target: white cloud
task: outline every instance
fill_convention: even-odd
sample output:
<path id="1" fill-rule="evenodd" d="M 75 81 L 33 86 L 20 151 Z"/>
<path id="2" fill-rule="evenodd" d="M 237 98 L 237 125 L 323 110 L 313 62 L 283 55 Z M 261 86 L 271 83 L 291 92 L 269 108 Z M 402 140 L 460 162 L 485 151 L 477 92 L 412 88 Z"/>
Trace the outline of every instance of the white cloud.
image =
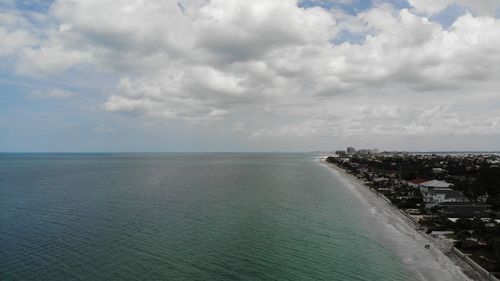
<path id="1" fill-rule="evenodd" d="M 453 0 L 408 0 L 409 3 L 417 12 L 429 14 L 431 15 L 436 14 L 442 11 L 446 8 L 452 3 L 456 1 Z"/>
<path id="2" fill-rule="evenodd" d="M 496 11 L 500 6 L 500 2 L 497 0 L 407 0 L 410 4 L 417 12 L 424 13 L 431 15 L 437 14 L 445 9 L 449 6 L 453 4 L 461 6 L 474 12 L 483 15 L 495 15 Z"/>
<path id="3" fill-rule="evenodd" d="M 0 10 L 0 57 L 5 56 L 14 55 L 18 52 L 20 48 L 23 48 L 27 46 L 34 46 L 37 42 L 37 38 L 27 29 L 28 23 L 26 19 L 20 14 L 15 12 L 11 13 L 7 13 Z"/>
<path id="4" fill-rule="evenodd" d="M 61 73 L 68 70 L 77 64 L 90 62 L 92 56 L 90 54 L 71 50 L 57 45 L 55 46 L 44 46 L 38 49 L 26 48 L 19 53 L 19 61 L 16 67 L 17 71 L 22 74 L 26 74 L 34 76 L 46 76 Z"/>
<path id="5" fill-rule="evenodd" d="M 277 127 L 255 129 L 249 136 L 262 139 L 280 137 L 284 138 L 295 137 L 306 138 L 331 137 L 340 136 L 346 138 L 402 136 L 427 136 L 440 137 L 459 136 L 496 135 L 500 134 L 500 111 L 474 114 L 455 111 L 453 107 L 440 105 L 421 108 L 415 108 L 405 105 L 400 106 L 392 105 L 379 105 L 375 106 L 349 107 L 351 111 L 347 114 L 341 113 L 335 118 L 311 115 L 311 120 L 303 122 Z"/>
<path id="6" fill-rule="evenodd" d="M 56 89 L 44 90 L 38 89 L 31 92 L 30 97 L 34 98 L 47 99 L 64 99 L 76 96 L 74 92 L 62 90 L 60 89 Z"/>
<path id="7" fill-rule="evenodd" d="M 10 32 L 4 28 L 0 26 L 0 36 L 1 40 L 0 45 L 0 57 L 15 54 L 20 48 L 34 44 L 35 39 L 28 31 L 24 30 L 15 30 Z"/>
<path id="8" fill-rule="evenodd" d="M 333 136 L 400 135 L 484 134 L 499 133 L 498 110 L 489 105 L 500 103 L 497 90 L 500 86 L 500 20 L 492 17 L 490 11 L 499 5 L 490 1 L 457 1 L 472 11 L 457 18 L 451 27 L 446 28 L 416 13 L 437 14 L 453 1 L 410 1 L 413 9 L 397 9 L 387 4 L 378 5 L 356 15 L 349 15 L 337 9 L 300 8 L 294 0 L 258 0 L 166 1 L 56 0 L 47 16 L 51 21 L 43 30 L 28 27 L 18 19 L 0 18 L 0 34 L 11 42 L 0 47 L 0 52 L 14 58 L 18 73 L 35 76 L 54 76 L 77 68 L 108 73 L 121 78 L 114 89 L 104 90 L 109 96 L 103 107 L 107 111 L 153 120 L 186 120 L 190 122 L 225 122 L 230 132 L 249 135 L 255 138 L 292 136 L 309 137 Z M 362 38 L 358 43 L 336 42 L 346 31 Z M 472 98 L 479 110 L 466 107 Z"/>

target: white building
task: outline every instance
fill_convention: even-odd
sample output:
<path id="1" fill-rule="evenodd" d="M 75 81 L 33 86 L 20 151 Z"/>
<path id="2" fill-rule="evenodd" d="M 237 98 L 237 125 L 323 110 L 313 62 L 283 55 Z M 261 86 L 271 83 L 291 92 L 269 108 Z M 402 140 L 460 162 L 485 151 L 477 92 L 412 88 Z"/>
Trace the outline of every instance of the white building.
<path id="1" fill-rule="evenodd" d="M 419 184 L 420 188 L 421 191 L 423 192 L 431 189 L 442 188 L 448 188 L 452 186 L 453 184 L 443 181 L 435 180 L 431 180 L 429 181 L 423 182 Z"/>
<path id="2" fill-rule="evenodd" d="M 444 169 L 442 168 L 432 168 L 432 172 L 435 174 L 440 174 L 444 172 Z"/>
<path id="3" fill-rule="evenodd" d="M 362 155 L 367 155 L 371 154 L 371 150 L 367 149 L 361 149 L 357 151 L 357 154 Z"/>
<path id="4" fill-rule="evenodd" d="M 456 191 L 452 189 L 448 188 L 434 188 L 422 192 L 423 198 L 424 203 L 425 203 L 427 208 L 430 208 L 440 203 L 451 202 L 466 202 L 468 201 L 466 197 L 460 191 Z"/>

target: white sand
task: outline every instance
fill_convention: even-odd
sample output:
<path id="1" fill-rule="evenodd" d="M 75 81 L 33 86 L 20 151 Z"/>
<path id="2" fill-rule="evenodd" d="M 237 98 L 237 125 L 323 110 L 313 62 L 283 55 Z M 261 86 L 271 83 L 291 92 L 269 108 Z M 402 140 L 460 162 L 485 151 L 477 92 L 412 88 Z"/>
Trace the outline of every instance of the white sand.
<path id="1" fill-rule="evenodd" d="M 455 281 L 468 280 L 472 280 L 463 272 L 463 268 L 457 265 L 458 260 L 453 261 L 446 255 L 442 251 L 449 251 L 450 245 L 445 244 L 441 239 L 434 239 L 421 231 L 417 231 L 415 223 L 405 216 L 396 208 L 365 186 L 360 180 L 337 167 L 324 161 L 321 162 L 332 168 L 332 170 L 356 195 L 369 209 L 373 213 L 375 218 L 382 227 L 388 241 L 395 252 L 401 259 L 406 268 L 415 275 L 417 280 L 432 281 L 442 281 L 451 280 Z M 431 244 L 431 249 L 425 249 L 425 244 Z M 468 267 L 462 261 L 461 266 Z"/>

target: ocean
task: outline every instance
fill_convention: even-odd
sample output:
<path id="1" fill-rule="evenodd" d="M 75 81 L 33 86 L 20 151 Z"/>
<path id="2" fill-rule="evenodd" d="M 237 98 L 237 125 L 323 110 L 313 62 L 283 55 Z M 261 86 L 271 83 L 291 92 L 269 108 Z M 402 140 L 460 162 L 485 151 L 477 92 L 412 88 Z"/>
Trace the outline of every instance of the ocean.
<path id="1" fill-rule="evenodd" d="M 374 216 L 331 170 L 319 162 L 314 154 L 241 153 L 167 153 L 163 154 L 0 154 L 0 280 L 343 280 L 413 280 L 412 274 L 407 270 L 382 232 Z"/>

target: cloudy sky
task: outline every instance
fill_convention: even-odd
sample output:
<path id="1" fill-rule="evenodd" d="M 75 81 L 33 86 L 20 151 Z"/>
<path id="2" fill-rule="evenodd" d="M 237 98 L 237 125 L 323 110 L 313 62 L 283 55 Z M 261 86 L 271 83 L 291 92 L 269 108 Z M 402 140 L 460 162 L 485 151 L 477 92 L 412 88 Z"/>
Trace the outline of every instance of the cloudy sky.
<path id="1" fill-rule="evenodd" d="M 0 151 L 302 151 L 335 149 L 347 146 L 400 150 L 500 150 L 500 1 L 494 0 L 182 0 L 0 0 Z"/>

